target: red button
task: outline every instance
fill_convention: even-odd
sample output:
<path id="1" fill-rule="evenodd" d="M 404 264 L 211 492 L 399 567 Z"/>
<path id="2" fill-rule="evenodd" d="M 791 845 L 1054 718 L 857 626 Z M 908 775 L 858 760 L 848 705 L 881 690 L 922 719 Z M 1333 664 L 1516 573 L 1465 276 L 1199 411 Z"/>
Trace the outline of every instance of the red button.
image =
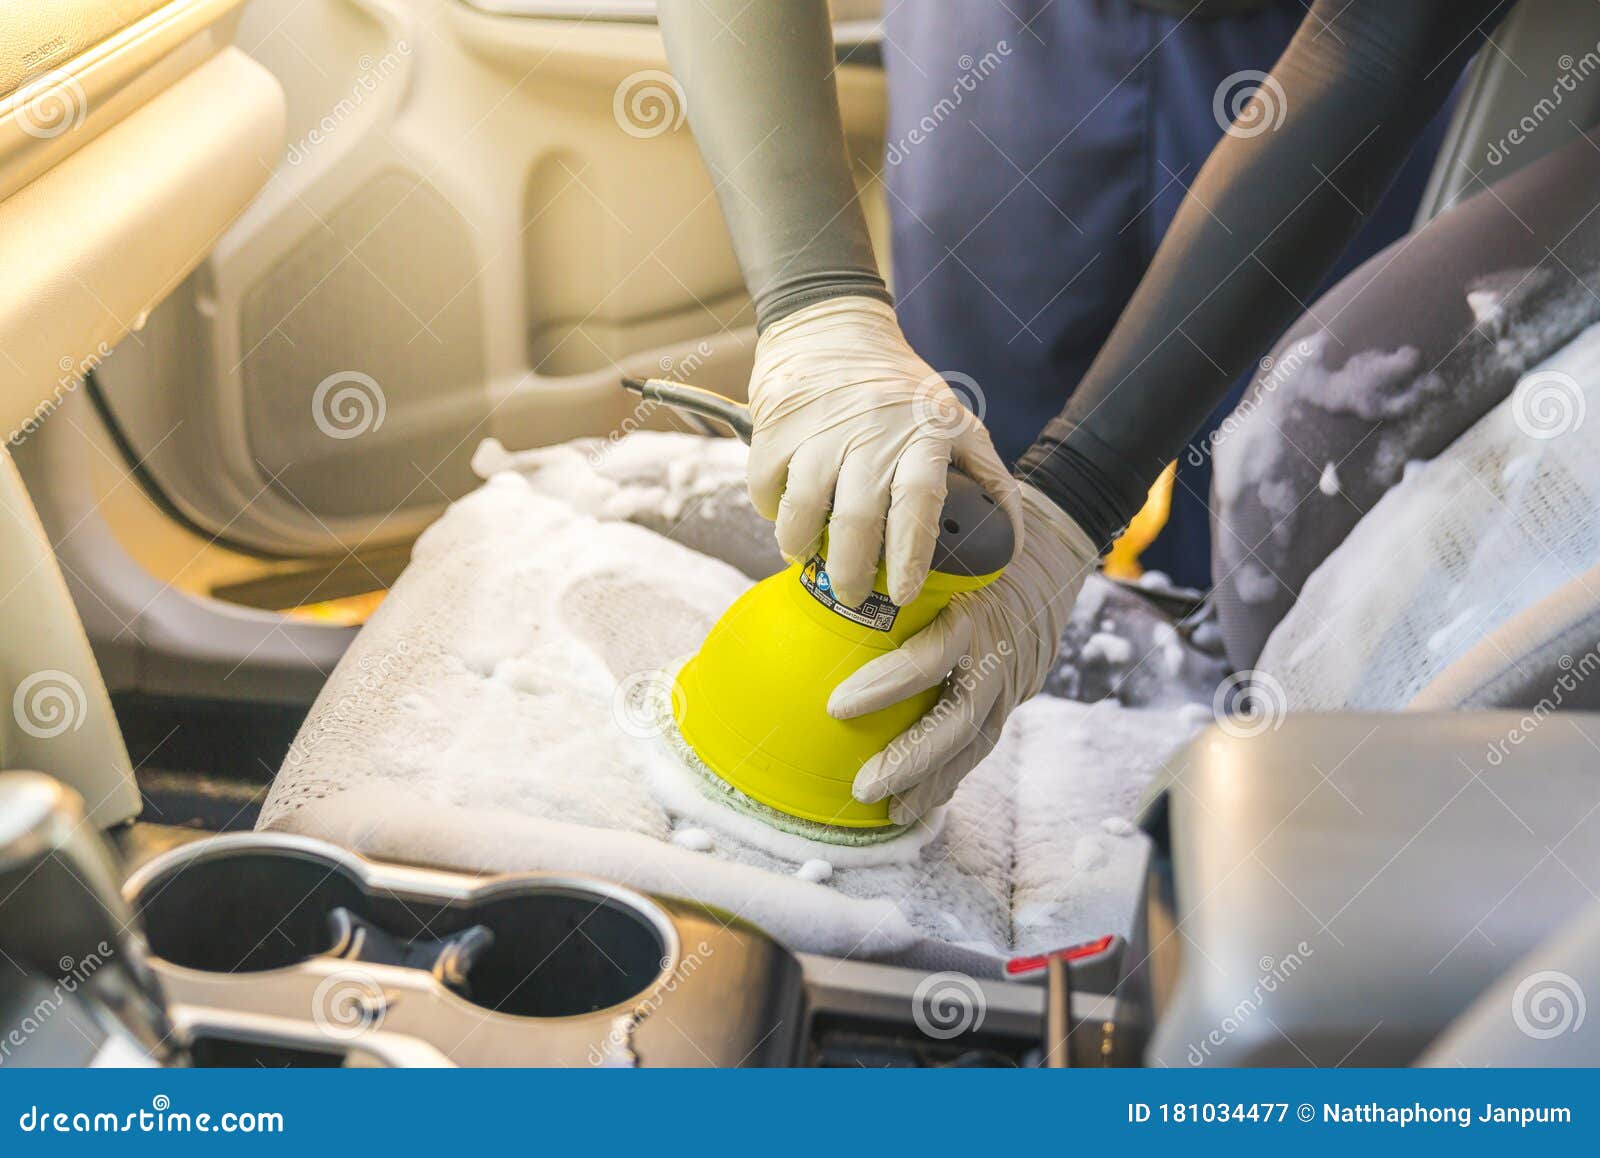
<path id="1" fill-rule="evenodd" d="M 1106 935 L 1096 940 L 1087 942 L 1048 954 L 1013 958 L 1006 963 L 1005 972 L 1009 975 L 1014 976 L 1032 972 L 1046 967 L 1052 956 L 1058 956 L 1068 961 L 1073 961 L 1095 956 L 1108 950 L 1114 942 L 1114 935 Z"/>

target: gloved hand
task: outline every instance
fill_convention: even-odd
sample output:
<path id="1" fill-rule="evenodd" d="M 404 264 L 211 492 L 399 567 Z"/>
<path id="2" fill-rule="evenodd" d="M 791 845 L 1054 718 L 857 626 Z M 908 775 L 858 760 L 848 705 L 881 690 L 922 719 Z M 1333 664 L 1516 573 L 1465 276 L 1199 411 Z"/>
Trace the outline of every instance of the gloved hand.
<path id="1" fill-rule="evenodd" d="M 909 348 L 891 307 L 871 298 L 846 296 L 820 302 L 779 320 L 765 331 L 758 342 L 750 389 L 753 434 L 749 458 L 749 489 L 755 508 L 763 517 L 775 520 L 778 547 L 787 559 L 802 559 L 814 552 L 825 524 L 828 532 L 828 575 L 837 596 L 846 606 L 857 606 L 870 594 L 880 555 L 886 562 L 889 597 L 902 606 L 917 597 L 928 572 L 946 492 L 946 467 L 951 462 L 982 486 L 1009 516 L 1021 542 L 1021 509 L 1015 482 L 1002 464 L 983 425 L 933 369 Z"/>
<path id="2" fill-rule="evenodd" d="M 950 799 L 962 778 L 992 750 L 1012 709 L 1041 690 L 1053 663 L 1061 635 L 1085 578 L 1095 569 L 1098 551 L 1079 525 L 1036 489 L 1019 483 L 1026 532 L 1021 547 L 999 580 L 977 591 L 957 595 L 932 623 L 895 651 L 868 662 L 833 691 L 827 709 L 835 719 L 849 719 L 875 711 L 949 679 L 938 702 L 925 716 L 864 765 L 854 781 L 853 796 L 865 804 L 893 795 L 891 820 L 908 824 Z"/>

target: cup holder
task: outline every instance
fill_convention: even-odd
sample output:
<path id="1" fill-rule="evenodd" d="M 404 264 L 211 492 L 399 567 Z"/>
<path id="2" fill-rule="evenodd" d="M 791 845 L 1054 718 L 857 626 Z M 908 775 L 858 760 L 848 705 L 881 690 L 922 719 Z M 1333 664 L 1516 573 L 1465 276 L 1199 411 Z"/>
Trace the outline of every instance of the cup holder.
<path id="1" fill-rule="evenodd" d="M 305 849 L 212 843 L 184 848 L 151 865 L 129 885 L 152 954 L 173 966 L 213 973 L 248 974 L 291 967 L 336 950 L 337 909 L 363 920 L 400 946 L 425 946 L 478 926 L 487 929 L 493 941 L 475 956 L 456 995 L 483 1009 L 519 1017 L 554 1018 L 585 1014 L 622 1004 L 652 988 L 671 964 L 677 938 L 670 917 L 647 898 L 600 882 L 546 876 L 497 880 L 471 892 L 414 885 L 394 890 L 374 881 L 385 873 L 380 865 L 370 881 L 354 863 Z"/>
<path id="2" fill-rule="evenodd" d="M 186 859 L 146 879 L 133 899 L 152 953 L 175 965 L 206 972 L 249 973 L 289 967 L 327 951 L 333 943 L 327 916 L 336 907 L 356 908 L 365 904 L 363 885 L 338 861 L 289 851 L 240 849 L 208 853 Z"/>
<path id="3" fill-rule="evenodd" d="M 528 891 L 519 888 L 473 907 L 474 919 L 494 932 L 494 943 L 470 973 L 468 1000 L 479 1006 L 511 1015 L 548 1018 L 584 1014 L 620 1004 L 650 989 L 670 962 L 667 935 L 660 925 L 664 920 L 616 896 L 581 887 L 561 886 Z"/>

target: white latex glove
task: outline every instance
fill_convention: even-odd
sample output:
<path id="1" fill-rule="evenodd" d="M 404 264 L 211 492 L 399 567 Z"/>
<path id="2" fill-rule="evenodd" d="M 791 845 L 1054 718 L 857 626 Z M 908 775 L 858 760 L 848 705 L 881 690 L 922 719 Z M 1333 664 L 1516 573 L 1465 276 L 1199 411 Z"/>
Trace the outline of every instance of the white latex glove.
<path id="1" fill-rule="evenodd" d="M 749 393 L 753 430 L 749 459 L 749 491 L 757 512 L 775 522 L 778 547 L 788 560 L 809 558 L 826 526 L 828 537 L 827 573 L 837 595 L 846 606 L 857 606 L 870 594 L 880 556 L 886 561 L 889 597 L 902 606 L 917 597 L 928 572 L 946 492 L 946 467 L 952 462 L 994 497 L 1021 536 L 1021 509 L 1015 482 L 1002 464 L 981 421 L 963 405 L 943 379 L 908 346 L 891 307 L 872 298 L 841 297 L 815 304 L 775 322 L 759 339 Z"/>
<path id="2" fill-rule="evenodd" d="M 853 796 L 865 804 L 892 795 L 891 820 L 908 824 L 950 799 L 962 778 L 994 748 L 1008 714 L 1042 688 L 1056 656 L 1059 641 L 1081 586 L 1096 566 L 1098 554 L 1092 541 L 1071 518 L 1031 485 L 1019 483 L 1026 531 L 1021 548 L 1000 578 L 979 591 L 957 595 L 932 623 L 897 649 L 864 665 L 835 689 L 827 707 L 833 718 L 849 719 L 875 711 L 945 681 L 943 693 L 932 709 L 861 768 L 853 784 Z"/>

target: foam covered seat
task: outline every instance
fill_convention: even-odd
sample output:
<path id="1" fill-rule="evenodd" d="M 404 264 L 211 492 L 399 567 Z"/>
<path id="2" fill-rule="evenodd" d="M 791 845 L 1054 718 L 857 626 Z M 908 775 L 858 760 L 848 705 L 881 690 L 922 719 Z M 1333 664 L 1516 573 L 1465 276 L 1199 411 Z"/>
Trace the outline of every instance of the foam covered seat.
<path id="1" fill-rule="evenodd" d="M 1256 667 L 1279 681 L 1293 710 L 1530 707 L 1544 699 L 1568 710 L 1600 702 L 1600 687 L 1585 686 L 1599 663 L 1596 629 L 1600 626 L 1600 582 L 1592 573 L 1600 557 L 1600 444 L 1577 417 L 1600 405 L 1600 326 L 1593 326 L 1527 374 L 1517 389 L 1432 461 L 1414 464 L 1308 579 L 1298 599 L 1268 640 Z M 1538 421 L 1541 413 L 1563 425 Z"/>
<path id="2" fill-rule="evenodd" d="M 260 826 L 317 836 L 373 856 L 487 872 L 550 869 L 585 871 L 645 889 L 712 903 L 755 922 L 797 949 L 991 973 L 1004 957 L 1130 929 L 1148 844 L 1132 822 L 1138 799 L 1163 760 L 1211 716 L 1191 708 L 1128 709 L 1111 699 L 1092 705 L 1041 696 L 1015 714 L 994 754 L 967 779 L 950 805 L 915 831 L 883 845 L 845 849 L 782 833 L 720 804 L 675 758 L 638 693 L 696 647 L 718 614 L 752 582 L 752 575 L 684 542 L 705 544 L 757 571 L 778 564 L 768 527 L 751 510 L 744 492 L 743 448 L 725 440 L 638 434 L 616 446 L 560 447 L 512 459 L 490 444 L 477 457 L 488 483 L 456 504 L 418 541 L 411 564 L 328 681 L 272 788 Z M 1166 635 L 1145 650 L 1154 665 L 1181 670 L 1186 656 Z"/>
<path id="3" fill-rule="evenodd" d="M 1263 363 L 1257 380 L 1214 437 L 1214 588 L 1230 661 L 1239 669 L 1273 669 L 1285 654 L 1266 655 L 1268 639 L 1299 602 L 1327 600 L 1310 590 L 1312 578 L 1359 529 L 1368 541 L 1343 576 L 1363 587 L 1410 587 L 1415 576 L 1374 545 L 1373 519 L 1396 517 L 1391 490 L 1449 504 L 1452 482 L 1419 466 L 1452 458 L 1468 468 L 1457 480 L 1481 479 L 1497 492 L 1505 488 L 1464 459 L 1454 444 L 1490 413 L 1515 398 L 1529 432 L 1518 455 L 1542 453 L 1539 441 L 1594 440 L 1583 420 L 1588 362 L 1574 375 L 1566 349 L 1600 319 L 1600 227 L 1591 192 L 1600 176 L 1600 149 L 1593 138 L 1573 142 L 1458 203 L 1363 265 L 1315 302 Z M 1571 525 L 1587 524 L 1594 509 L 1562 484 L 1547 493 L 1566 519 L 1535 528 L 1530 560 L 1571 545 Z M 1442 544 L 1440 528 L 1422 516 L 1413 525 L 1429 531 L 1437 578 L 1446 584 L 1462 577 L 1454 561 L 1479 549 L 1474 540 L 1494 524 L 1454 520 L 1456 543 Z M 1491 580 L 1467 598 L 1494 603 L 1506 594 L 1480 565 L 1475 579 Z M 1520 481 L 1518 495 L 1530 501 L 1553 480 L 1535 475 Z M 1362 702 L 1381 707 L 1404 706 L 1371 687 Z M 1491 507 L 1463 491 L 1478 520 L 1491 519 Z M 1447 592 L 1424 583 L 1414 592 L 1435 600 Z M 1378 631 L 1386 613 L 1369 608 L 1377 620 L 1362 632 Z M 1330 690 L 1326 706 L 1342 706 Z"/>

